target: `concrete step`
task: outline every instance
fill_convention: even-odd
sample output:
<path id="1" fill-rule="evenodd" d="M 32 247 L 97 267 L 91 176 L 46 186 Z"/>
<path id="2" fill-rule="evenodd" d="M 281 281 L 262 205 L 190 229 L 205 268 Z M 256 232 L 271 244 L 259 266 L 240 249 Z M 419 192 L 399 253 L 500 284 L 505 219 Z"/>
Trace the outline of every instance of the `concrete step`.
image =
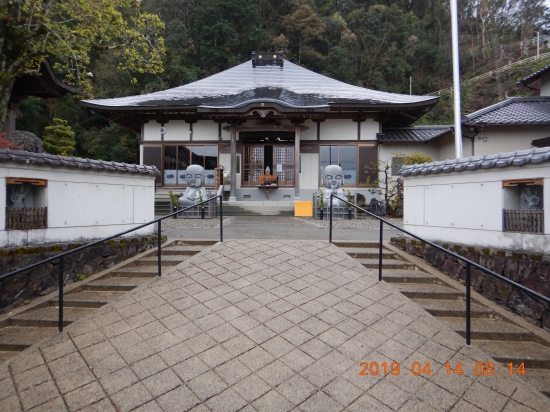
<path id="1" fill-rule="evenodd" d="M 379 249 L 377 248 L 345 247 L 340 247 L 340 249 L 347 253 L 350 256 L 354 258 L 365 259 L 377 259 L 379 256 Z M 385 249 L 382 249 L 382 253 L 383 259 L 397 259 L 397 255 L 393 252 L 389 251 Z"/>
<path id="2" fill-rule="evenodd" d="M 196 254 L 204 250 L 206 246 L 195 245 L 190 246 L 171 246 L 160 249 L 163 256 L 171 255 L 184 256 L 191 256 Z M 156 255 L 156 252 L 153 253 Z"/>
<path id="3" fill-rule="evenodd" d="M 116 277 L 104 278 L 96 280 L 85 285 L 81 289 L 89 291 L 128 291 L 150 280 L 146 277 L 121 277 Z"/>
<path id="4" fill-rule="evenodd" d="M 401 283 L 393 283 L 393 286 L 397 287 L 401 293 L 412 299 L 453 299 L 463 298 L 465 295 L 464 293 L 455 289 L 445 286 L 437 284 L 423 284 Z"/>
<path id="5" fill-rule="evenodd" d="M 13 326 L 38 327 L 56 327 L 58 324 L 59 311 L 57 307 L 50 306 L 46 307 L 30 310 L 10 318 L 10 325 Z M 84 316 L 95 309 L 94 308 L 80 307 L 63 307 L 63 324 L 68 325 Z"/>
<path id="6" fill-rule="evenodd" d="M 158 271 L 157 266 L 149 265 L 143 265 L 141 266 L 134 266 L 124 267 L 116 270 L 105 275 L 102 279 L 120 277 L 149 278 L 154 277 L 158 275 Z"/>
<path id="7" fill-rule="evenodd" d="M 494 318 L 473 318 L 471 321 L 471 339 L 485 340 L 512 341 L 530 341 L 534 336 L 527 330 L 513 324 Z M 465 327 L 465 319 L 456 317 L 439 317 L 438 319 L 443 322 L 457 333 L 464 337 L 466 336 Z"/>
<path id="8" fill-rule="evenodd" d="M 476 340 L 472 340 L 472 343 L 485 351 L 493 358 L 507 368 L 509 363 L 513 363 L 516 367 L 523 363 L 525 363 L 526 375 L 530 372 L 530 368 L 546 369 L 549 374 L 547 378 L 550 378 L 550 347 L 544 346 L 536 342 L 514 341 L 477 340 Z M 550 392 L 550 385 L 546 388 Z"/>
<path id="9" fill-rule="evenodd" d="M 64 295 L 64 307 L 75 307 L 98 308 L 119 297 L 125 294 L 122 292 L 100 291 L 87 291 L 83 290 Z M 58 299 L 53 299 L 48 302 L 50 306 L 58 306 Z"/>
<path id="10" fill-rule="evenodd" d="M 379 243 L 374 241 L 333 241 L 333 244 L 338 247 L 345 248 L 374 248 L 378 249 L 379 245 Z"/>
<path id="11" fill-rule="evenodd" d="M 393 283 L 405 283 L 428 284 L 440 284 L 442 283 L 440 279 L 425 272 L 418 270 L 389 269 L 387 270 L 383 269 L 383 278 L 386 282 Z"/>
<path id="12" fill-rule="evenodd" d="M 174 246 L 211 246 L 218 243 L 220 241 L 218 240 L 202 240 L 196 239 L 198 240 L 190 239 L 192 240 L 187 239 L 185 240 L 179 240 L 175 242 Z"/>
<path id="13" fill-rule="evenodd" d="M 185 256 L 179 255 L 162 255 L 161 258 L 161 266 L 174 266 L 184 261 L 189 255 Z M 133 262 L 139 267 L 148 266 L 158 266 L 158 257 L 149 255 L 138 260 Z M 132 266 L 130 267 L 134 268 L 137 266 Z"/>
<path id="14" fill-rule="evenodd" d="M 21 351 L 28 347 L 29 347 L 43 339 L 54 334 L 59 330 L 55 327 L 29 327 L 9 326 L 4 328 L 0 329 L 0 351 Z"/>
<path id="15" fill-rule="evenodd" d="M 439 317 L 454 317 L 465 318 L 466 301 L 460 298 L 455 300 L 447 299 L 443 300 L 431 299 L 412 299 L 421 306 L 428 312 L 434 316 Z M 485 307 L 474 302 L 471 302 L 471 317 L 491 317 L 495 314 Z"/>
<path id="16" fill-rule="evenodd" d="M 400 269 L 413 270 L 415 269 L 415 265 L 405 261 L 396 259 L 383 259 L 382 264 L 384 269 Z M 378 259 L 367 259 L 357 258 L 356 260 L 360 263 L 367 268 L 372 269 L 378 269 L 379 261 Z"/>

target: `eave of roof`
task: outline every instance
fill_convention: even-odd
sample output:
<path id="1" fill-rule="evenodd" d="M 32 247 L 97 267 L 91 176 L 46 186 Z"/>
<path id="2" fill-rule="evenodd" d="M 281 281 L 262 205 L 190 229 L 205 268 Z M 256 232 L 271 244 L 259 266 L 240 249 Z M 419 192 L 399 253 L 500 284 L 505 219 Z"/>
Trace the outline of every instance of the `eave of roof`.
<path id="1" fill-rule="evenodd" d="M 380 142 L 427 142 L 452 132 L 453 130 L 453 126 L 445 125 L 435 125 L 433 126 L 418 126 L 395 128 L 383 128 L 382 133 L 378 133 L 377 137 Z"/>
<path id="2" fill-rule="evenodd" d="M 77 93 L 77 89 L 64 83 L 57 77 L 48 61 L 44 60 L 40 65 L 38 75 L 26 74 L 16 79 L 13 89 L 11 99 L 12 101 L 16 102 L 28 96 L 33 96 L 45 98 L 54 98 L 61 97 L 67 94 L 73 94 Z"/>
<path id="3" fill-rule="evenodd" d="M 499 103 L 487 107 L 466 116 L 462 124 L 469 125 L 507 125 L 546 124 L 550 124 L 550 95 L 543 97 L 515 97 L 509 98 Z"/>
<path id="4" fill-rule="evenodd" d="M 549 65 L 521 80 L 517 83 L 520 86 L 527 86 L 536 81 L 544 74 L 548 72 L 550 72 L 550 65 Z"/>
<path id="5" fill-rule="evenodd" d="M 251 103 L 271 102 L 287 108 L 301 109 L 305 108 L 330 110 L 331 106 L 338 105 L 364 107 L 421 107 L 432 106 L 438 101 L 438 97 L 426 96 L 414 96 L 383 92 L 350 85 L 305 69 L 288 61 L 284 62 L 284 68 L 277 66 L 265 66 L 253 68 L 249 61 L 199 81 L 163 91 L 141 95 L 109 99 L 83 100 L 82 105 L 96 109 L 111 110 L 185 108 L 196 108 L 202 111 L 226 109 L 237 109 Z"/>
<path id="6" fill-rule="evenodd" d="M 40 166 L 67 167 L 67 168 L 88 170 L 114 172 L 136 174 L 147 174 L 153 176 L 161 174 L 155 166 L 151 166 L 121 163 L 100 160 L 86 159 L 41 153 L 35 153 L 23 151 L 4 149 L 0 149 L 0 162 L 11 162 L 23 164 L 32 164 Z"/>
<path id="7" fill-rule="evenodd" d="M 467 158 L 456 159 L 420 164 L 403 166 L 398 173 L 404 177 L 410 176 L 478 170 L 476 169 L 502 168 L 512 166 L 520 166 L 528 164 L 539 164 L 545 162 L 550 162 L 550 147 L 545 147 L 519 151 L 480 156 L 475 156 Z"/>

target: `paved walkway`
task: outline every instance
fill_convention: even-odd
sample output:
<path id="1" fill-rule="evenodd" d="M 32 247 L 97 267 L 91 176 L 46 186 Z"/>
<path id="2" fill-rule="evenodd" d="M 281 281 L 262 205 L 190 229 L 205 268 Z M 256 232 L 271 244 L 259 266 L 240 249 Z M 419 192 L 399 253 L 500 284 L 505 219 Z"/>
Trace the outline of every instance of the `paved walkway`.
<path id="1" fill-rule="evenodd" d="M 550 411 L 550 400 L 509 374 L 507 367 L 496 366 L 494 376 L 477 376 L 474 372 L 475 364 L 487 366 L 491 359 L 477 348 L 464 346 L 464 340 L 385 282 L 377 282 L 375 274 L 326 241 L 229 240 L 196 255 L 159 279 L 155 279 L 70 325 L 66 330 L 28 349 L 0 366 L 0 410 L 73 411 L 270 411 L 427 411 L 442 410 L 465 411 Z M 368 376 L 361 376 L 362 362 L 368 362 Z M 461 362 L 462 375 L 452 371 Z M 385 362 L 389 374 L 382 374 Z M 372 376 L 377 363 L 379 374 Z M 447 361 L 451 369 L 447 375 Z"/>

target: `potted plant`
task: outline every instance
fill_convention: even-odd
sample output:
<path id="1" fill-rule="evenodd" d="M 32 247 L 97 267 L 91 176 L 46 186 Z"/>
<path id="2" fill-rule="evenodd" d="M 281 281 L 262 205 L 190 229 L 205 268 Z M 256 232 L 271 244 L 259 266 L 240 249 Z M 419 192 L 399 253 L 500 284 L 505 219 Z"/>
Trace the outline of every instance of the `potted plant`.
<path id="1" fill-rule="evenodd" d="M 170 196 L 172 213 L 176 211 L 177 210 L 178 202 L 178 201 L 174 193 L 170 188 L 169 190 L 169 194 Z M 177 214 L 176 214 L 172 216 L 175 220 L 177 218 Z"/>
<path id="2" fill-rule="evenodd" d="M 325 206 L 324 201 L 324 192 L 321 188 L 319 195 L 319 199 L 318 204 L 320 215 L 320 220 L 323 220 L 323 216 L 324 210 L 323 210 Z"/>

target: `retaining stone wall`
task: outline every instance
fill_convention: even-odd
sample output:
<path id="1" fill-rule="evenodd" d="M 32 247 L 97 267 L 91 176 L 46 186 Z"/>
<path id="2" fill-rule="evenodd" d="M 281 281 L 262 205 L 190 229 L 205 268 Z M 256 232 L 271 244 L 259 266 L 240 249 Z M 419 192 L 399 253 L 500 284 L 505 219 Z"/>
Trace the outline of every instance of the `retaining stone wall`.
<path id="1" fill-rule="evenodd" d="M 503 250 L 488 248 L 474 247 L 458 244 L 451 244 L 434 242 L 445 248 L 545 296 L 550 296 L 550 256 L 517 251 Z M 496 278 L 477 269 L 471 269 L 471 284 L 476 291 L 505 304 L 511 310 L 522 315 L 532 323 L 550 331 L 550 304 L 532 298 L 508 284 Z M 422 258 L 437 268 L 442 272 L 459 281 L 465 281 L 465 264 L 454 257 L 422 242 L 416 240 L 400 237 L 391 238 L 391 244 L 408 253 Z"/>
<path id="2" fill-rule="evenodd" d="M 157 242 L 157 236 L 141 236 L 139 237 L 114 239 L 74 253 L 64 257 L 64 284 L 67 285 L 79 280 L 84 276 L 88 276 L 102 271 L 155 246 Z M 5 313 L 14 308 L 24 305 L 41 296 L 46 295 L 58 289 L 58 261 L 52 261 L 41 265 L 27 272 L 0 281 L 0 313 Z M 66 243 L 62 244 L 51 244 L 39 246 L 10 248 L 0 249 L 0 275 L 32 264 L 69 250 L 85 245 L 87 243 Z"/>

